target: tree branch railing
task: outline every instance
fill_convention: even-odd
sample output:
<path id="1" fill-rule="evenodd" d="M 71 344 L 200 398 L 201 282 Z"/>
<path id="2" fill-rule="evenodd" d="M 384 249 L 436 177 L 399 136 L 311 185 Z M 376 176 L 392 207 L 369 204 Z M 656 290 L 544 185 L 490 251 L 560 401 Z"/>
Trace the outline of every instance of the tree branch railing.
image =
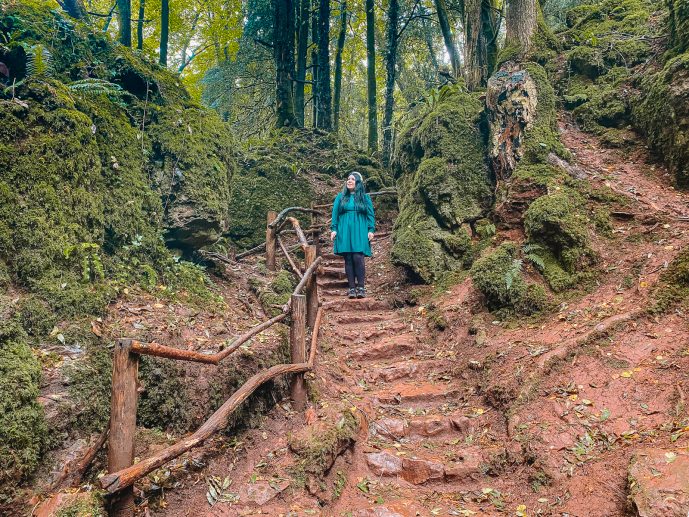
<path id="1" fill-rule="evenodd" d="M 282 211 L 282 223 L 270 224 L 278 220 L 279 215 L 274 212 L 268 213 L 266 252 L 278 244 L 299 281 L 280 314 L 253 327 L 234 339 L 222 350 L 212 353 L 172 347 L 155 342 L 147 343 L 125 338 L 118 340 L 113 357 L 113 370 L 111 416 L 109 428 L 108 473 L 100 479 L 100 486 L 110 494 L 109 515 L 119 517 L 132 517 L 134 513 L 133 486 L 135 482 L 169 461 L 198 446 L 211 436 L 226 427 L 231 413 L 261 385 L 279 376 L 293 374 L 290 391 L 296 410 L 305 408 L 307 397 L 303 373 L 313 369 L 322 314 L 318 295 L 317 272 L 323 257 L 318 256 L 317 246 L 310 245 L 296 218 L 287 216 L 295 207 Z M 134 465 L 134 439 L 136 431 L 136 422 L 138 387 L 138 368 L 140 356 L 147 355 L 169 359 L 217 365 L 237 350 L 254 336 L 290 317 L 290 339 L 291 363 L 273 366 L 252 376 L 193 434 L 139 462 Z M 291 248 L 302 248 L 304 255 L 304 269 L 303 274 L 279 235 L 283 226 L 290 224 L 300 242 Z M 307 360 L 306 356 L 306 327 L 311 328 L 311 344 Z M 312 224 L 319 214 L 316 210 L 304 209 L 312 214 Z"/>

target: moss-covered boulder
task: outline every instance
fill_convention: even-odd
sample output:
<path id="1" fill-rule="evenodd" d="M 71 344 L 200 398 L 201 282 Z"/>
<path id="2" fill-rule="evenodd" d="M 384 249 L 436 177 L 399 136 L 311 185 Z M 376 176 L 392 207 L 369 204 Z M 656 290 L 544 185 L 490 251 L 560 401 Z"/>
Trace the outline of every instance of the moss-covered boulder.
<path id="1" fill-rule="evenodd" d="M 658 313 L 664 312 L 678 304 L 685 303 L 689 298 L 689 247 L 685 247 L 672 261 L 661 275 L 659 282 L 653 293 L 653 299 L 654 303 L 651 307 L 651 312 Z"/>
<path id="2" fill-rule="evenodd" d="M 520 251 L 516 243 L 506 242 L 475 261 L 471 269 L 470 273 L 474 286 L 483 294 L 487 307 L 492 310 L 504 309 L 510 312 L 522 314 L 533 314 L 543 309 L 547 304 L 546 294 L 542 286 L 537 284 L 527 283 L 522 274 L 522 268 L 523 262 L 520 258 Z"/>
<path id="3" fill-rule="evenodd" d="M 633 110 L 635 124 L 643 131 L 652 147 L 663 159 L 674 176 L 678 186 L 689 189 L 689 51 L 668 61 L 661 71 L 645 78 L 641 83 L 641 87 L 645 94 Z"/>
<path id="4" fill-rule="evenodd" d="M 0 323 L 0 514 L 4 503 L 13 498 L 13 493 L 19 483 L 26 480 L 36 468 L 41 454 L 47 442 L 47 428 L 42 407 L 37 401 L 41 372 L 40 365 L 28 344 L 28 337 L 14 319 Z"/>
<path id="5" fill-rule="evenodd" d="M 251 142 L 242 150 L 238 170 L 232 182 L 232 195 L 229 206 L 231 223 L 227 235 L 234 244 L 241 248 L 249 248 L 265 240 L 266 215 L 269 210 L 279 211 L 290 206 L 308 207 L 312 201 L 324 203 L 331 201 L 342 187 L 348 173 L 355 170 L 361 172 L 369 192 L 390 184 L 390 178 L 377 161 L 361 151 L 339 140 L 332 134 L 306 129 L 287 129 L 277 131 L 265 140 Z"/>
<path id="6" fill-rule="evenodd" d="M 424 281 L 431 282 L 444 273 L 470 265 L 472 259 L 470 238 L 465 224 L 481 217 L 491 202 L 491 182 L 485 156 L 485 138 L 480 128 L 482 104 L 477 95 L 464 93 L 455 88 L 447 88 L 441 92 L 436 104 L 425 109 L 404 128 L 399 137 L 393 166 L 399 194 L 399 214 L 394 227 L 392 257 L 395 263 L 406 267 Z"/>

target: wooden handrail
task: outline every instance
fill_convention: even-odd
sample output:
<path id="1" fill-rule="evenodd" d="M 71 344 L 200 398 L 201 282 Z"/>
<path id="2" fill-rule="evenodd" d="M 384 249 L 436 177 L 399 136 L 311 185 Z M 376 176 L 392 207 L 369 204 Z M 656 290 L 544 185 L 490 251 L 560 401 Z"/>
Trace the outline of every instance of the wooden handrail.
<path id="1" fill-rule="evenodd" d="M 121 490 L 132 485 L 139 479 L 162 465 L 204 442 L 209 437 L 226 427 L 231 413 L 259 387 L 266 382 L 284 374 L 308 372 L 311 368 L 306 362 L 299 364 L 283 364 L 274 366 L 253 376 L 222 405 L 198 430 L 188 437 L 131 466 L 103 476 L 100 480 L 101 487 L 111 494 Z"/>
<path id="2" fill-rule="evenodd" d="M 283 209 L 269 225 L 272 228 L 274 228 L 282 223 L 282 219 L 286 217 L 288 213 L 296 211 L 308 213 L 320 212 L 311 208 L 307 208 L 295 206 Z"/>
<path id="3" fill-rule="evenodd" d="M 301 279 L 304 275 L 302 273 L 296 265 L 291 257 L 282 240 L 278 234 L 277 241 L 284 255 L 288 261 L 294 273 Z"/>

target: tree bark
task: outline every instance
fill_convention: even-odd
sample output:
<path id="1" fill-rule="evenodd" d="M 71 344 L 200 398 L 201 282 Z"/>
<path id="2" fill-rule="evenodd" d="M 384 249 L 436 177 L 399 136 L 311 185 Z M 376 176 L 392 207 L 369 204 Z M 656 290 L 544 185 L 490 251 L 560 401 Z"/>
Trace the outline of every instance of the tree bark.
<path id="1" fill-rule="evenodd" d="M 393 132 L 392 123 L 394 104 L 394 91 L 396 76 L 396 65 L 398 48 L 399 0 L 389 0 L 387 33 L 386 44 L 386 76 L 384 117 L 383 126 L 383 145 L 382 162 L 385 167 L 389 166 L 392 149 Z"/>
<path id="2" fill-rule="evenodd" d="M 143 33 L 145 10 L 145 0 L 139 0 L 139 5 L 137 25 L 137 50 L 143 50 Z"/>
<path id="3" fill-rule="evenodd" d="M 319 40 L 318 41 L 318 56 L 319 68 L 317 82 L 318 80 L 318 100 L 317 111 L 318 109 L 317 127 L 328 131 L 332 131 L 332 92 L 330 82 L 330 61 L 329 46 L 330 40 L 329 36 L 330 28 L 330 0 L 320 0 L 318 23 Z"/>
<path id="4" fill-rule="evenodd" d="M 305 124 L 305 97 L 304 92 L 305 88 L 308 42 L 311 4 L 310 0 L 301 0 L 299 4 L 299 11 L 297 33 L 297 52 L 296 67 L 295 102 L 295 115 L 298 123 L 302 128 Z"/>
<path id="5" fill-rule="evenodd" d="M 159 61 L 160 65 L 166 67 L 167 65 L 169 30 L 169 0 L 161 0 L 161 25 L 160 48 Z"/>
<path id="6" fill-rule="evenodd" d="M 334 101 L 333 105 L 334 119 L 334 132 L 339 133 L 340 110 L 342 75 L 342 55 L 346 38 L 347 22 L 347 5 L 346 0 L 343 0 L 341 7 L 340 18 L 340 30 L 338 36 L 335 59 L 334 92 Z"/>
<path id="7" fill-rule="evenodd" d="M 366 36 L 367 58 L 367 87 L 368 109 L 368 149 L 369 153 L 375 153 L 378 149 L 377 105 L 376 92 L 375 40 L 375 25 L 374 0 L 366 0 Z"/>
<path id="8" fill-rule="evenodd" d="M 318 126 L 318 111 L 317 107 L 319 103 L 319 96 L 320 96 L 318 79 L 319 65 L 319 57 L 318 53 L 319 45 L 319 29 L 318 25 L 319 19 L 319 8 L 315 8 L 316 2 L 318 0 L 314 0 L 314 9 L 312 10 L 311 29 L 312 49 L 311 53 L 312 87 L 312 127 L 315 128 Z"/>
<path id="9" fill-rule="evenodd" d="M 119 29 L 118 36 L 118 40 L 123 46 L 131 47 L 131 0 L 117 0 Z"/>
<path id="10" fill-rule="evenodd" d="M 431 62 L 434 69 L 435 74 L 437 77 L 439 70 L 439 64 L 437 59 L 435 50 L 433 42 L 433 31 L 431 25 L 425 17 L 421 17 L 421 21 L 423 29 L 424 38 L 429 52 L 429 57 Z M 422 14 L 426 14 L 423 11 Z"/>
<path id="11" fill-rule="evenodd" d="M 71 17 L 79 20 L 83 19 L 87 17 L 87 12 L 83 4 L 82 0 L 63 0 L 58 2 L 65 12 Z"/>
<path id="12" fill-rule="evenodd" d="M 506 31 L 505 48 L 514 47 L 518 56 L 523 56 L 529 49 L 531 45 L 532 37 L 536 30 L 537 26 L 537 0 L 510 0 L 507 6 L 506 15 Z"/>
<path id="13" fill-rule="evenodd" d="M 305 295 L 292 295 L 291 302 L 290 350 L 292 364 L 304 364 L 306 361 L 306 318 L 307 304 Z M 293 376 L 291 383 L 291 398 L 293 402 L 295 410 L 302 411 L 305 407 L 307 400 L 307 395 L 305 381 L 303 374 L 297 374 Z"/>
<path id="14" fill-rule="evenodd" d="M 459 54 L 449 20 L 447 8 L 445 0 L 434 0 L 443 37 L 446 48 L 450 57 L 451 64 L 454 77 L 459 77 L 461 72 Z"/>
<path id="15" fill-rule="evenodd" d="M 273 43 L 276 71 L 276 127 L 294 127 L 298 125 L 294 107 L 293 85 L 294 69 L 294 12 L 292 0 L 273 0 L 274 12 L 274 20 Z"/>

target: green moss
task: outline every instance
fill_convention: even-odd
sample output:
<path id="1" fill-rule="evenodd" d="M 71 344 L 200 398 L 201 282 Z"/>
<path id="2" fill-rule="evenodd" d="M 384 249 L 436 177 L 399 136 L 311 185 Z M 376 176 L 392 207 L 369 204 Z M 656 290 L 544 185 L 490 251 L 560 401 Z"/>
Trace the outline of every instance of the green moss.
<path id="1" fill-rule="evenodd" d="M 36 338 L 44 337 L 51 332 L 57 320 L 47 304 L 36 297 L 27 297 L 21 301 L 19 308 L 19 320 L 23 328 L 29 336 Z"/>
<path id="2" fill-rule="evenodd" d="M 184 382 L 184 369 L 177 362 L 150 357 L 141 357 L 139 368 L 139 377 L 142 381 L 143 389 L 140 393 L 137 408 L 137 424 L 144 427 L 175 431 L 181 433 L 189 429 L 191 413 L 190 408 L 191 403 Z"/>
<path id="3" fill-rule="evenodd" d="M 547 303 L 547 297 L 542 286 L 535 284 L 527 284 L 521 272 L 521 262 L 518 257 L 519 250 L 515 243 L 505 242 L 490 253 L 476 261 L 473 265 L 470 272 L 475 287 L 484 295 L 487 305 L 491 310 L 506 309 L 521 314 L 534 314 L 546 307 Z"/>
<path id="4" fill-rule="evenodd" d="M 671 44 L 674 46 L 676 51 L 683 52 L 689 49 L 689 1 L 685 0 L 664 0 L 669 12 L 668 23 L 670 31 Z"/>
<path id="5" fill-rule="evenodd" d="M 609 210 L 604 208 L 600 208 L 594 211 L 592 220 L 598 233 L 607 237 L 611 237 L 613 234 L 613 225 Z"/>
<path id="6" fill-rule="evenodd" d="M 34 471 L 47 442 L 47 428 L 42 407 L 37 401 L 41 372 L 40 364 L 27 344 L 27 336 L 16 321 L 11 320 L 0 323 L 0 500 L 12 500 L 14 491 L 18 484 L 26 480 Z"/>
<path id="7" fill-rule="evenodd" d="M 525 231 L 530 241 L 540 244 L 551 250 L 566 271 L 573 272 L 582 265 L 580 261 L 583 257 L 590 255 L 588 244 L 589 240 L 586 225 L 586 218 L 581 208 L 581 204 L 569 191 L 543 196 L 533 202 L 525 213 L 524 222 Z"/>
<path id="8" fill-rule="evenodd" d="M 395 223 L 392 256 L 394 262 L 405 267 L 427 283 L 433 281 L 445 272 L 467 267 L 473 258 L 471 239 L 464 224 L 479 218 L 491 201 L 490 177 L 485 161 L 485 142 L 479 127 L 482 105 L 476 95 L 463 93 L 455 89 L 447 89 L 440 92 L 438 101 L 409 122 L 401 133 L 393 165 L 393 169 L 398 179 L 399 203 L 399 215 Z"/>
<path id="9" fill-rule="evenodd" d="M 87 494 L 78 494 L 81 496 L 72 502 L 59 508 L 54 517 L 101 517 L 106 515 L 103 507 L 103 503 L 97 492 L 91 492 Z"/>
<path id="10" fill-rule="evenodd" d="M 575 286 L 579 282 L 579 277 L 576 273 L 566 271 L 556 257 L 549 251 L 540 251 L 539 255 L 543 261 L 544 266 L 541 271 L 549 287 L 555 292 L 562 292 Z"/>
<path id="11" fill-rule="evenodd" d="M 635 123 L 645 134 L 651 147 L 661 156 L 674 176 L 678 187 L 689 188 L 689 109 L 686 100 L 689 93 L 689 51 L 668 61 L 660 72 L 644 77 L 641 83 L 641 88 L 644 94 L 640 102 L 634 107 L 633 116 Z"/>
<path id="12" fill-rule="evenodd" d="M 661 275 L 660 280 L 653 294 L 653 303 L 649 311 L 656 314 L 665 312 L 678 304 L 689 300 L 689 248 L 685 247 L 673 260 L 665 271 Z"/>

